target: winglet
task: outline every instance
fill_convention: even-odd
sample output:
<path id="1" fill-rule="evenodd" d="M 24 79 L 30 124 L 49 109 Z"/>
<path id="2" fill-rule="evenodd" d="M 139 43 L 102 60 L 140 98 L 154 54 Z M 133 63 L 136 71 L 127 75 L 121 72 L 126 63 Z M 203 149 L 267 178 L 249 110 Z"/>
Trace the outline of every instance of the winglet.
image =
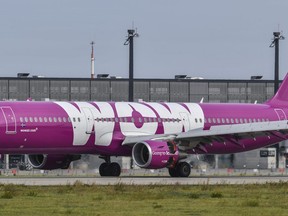
<path id="1" fill-rule="evenodd" d="M 288 72 L 285 77 L 276 94 L 271 99 L 266 102 L 267 104 L 279 106 L 278 105 L 288 104 Z"/>

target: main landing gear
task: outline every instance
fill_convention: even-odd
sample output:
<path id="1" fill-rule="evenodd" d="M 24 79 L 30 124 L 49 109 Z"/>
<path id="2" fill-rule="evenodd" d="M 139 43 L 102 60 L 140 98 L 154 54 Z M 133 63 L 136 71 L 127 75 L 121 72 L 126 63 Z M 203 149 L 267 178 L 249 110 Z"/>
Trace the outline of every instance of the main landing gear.
<path id="1" fill-rule="evenodd" d="M 116 176 L 116 177 L 120 176 L 121 172 L 121 168 L 119 164 L 115 162 L 112 162 L 111 164 L 110 156 L 102 156 L 98 157 L 105 160 L 105 163 L 102 163 L 99 168 L 99 172 L 101 176 Z"/>
<path id="2" fill-rule="evenodd" d="M 173 177 L 188 177 L 190 175 L 191 171 L 191 165 L 189 163 L 185 162 L 181 162 L 177 164 L 176 165 L 174 168 L 168 168 L 170 176 Z"/>

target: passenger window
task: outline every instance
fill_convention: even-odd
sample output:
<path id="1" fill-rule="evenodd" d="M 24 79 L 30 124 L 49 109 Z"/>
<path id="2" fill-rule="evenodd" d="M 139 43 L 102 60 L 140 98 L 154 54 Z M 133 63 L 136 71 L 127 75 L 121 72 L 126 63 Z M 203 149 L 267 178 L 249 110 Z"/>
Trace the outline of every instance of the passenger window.
<path id="1" fill-rule="evenodd" d="M 54 122 L 57 122 L 57 118 L 55 117 L 53 118 Z"/>
<path id="2" fill-rule="evenodd" d="M 73 122 L 76 122 L 76 118 L 74 116 L 73 118 Z M 103 119 L 102 120 L 103 122 Z"/>
<path id="3" fill-rule="evenodd" d="M 241 123 L 243 123 L 243 119 L 241 117 L 240 122 Z"/>
<path id="4" fill-rule="evenodd" d="M 29 118 L 30 122 L 33 122 L 33 118 L 31 117 Z"/>
<path id="5" fill-rule="evenodd" d="M 208 123 L 211 123 L 211 119 L 209 117 L 208 119 Z"/>
<path id="6" fill-rule="evenodd" d="M 58 117 L 58 122 L 62 122 L 62 118 L 60 117 Z"/>
<path id="7" fill-rule="evenodd" d="M 64 116 L 63 118 L 63 122 L 66 122 L 66 118 Z"/>
<path id="8" fill-rule="evenodd" d="M 231 123 L 233 124 L 234 123 L 234 119 L 231 118 Z"/>
<path id="9" fill-rule="evenodd" d="M 44 117 L 44 122 L 47 122 L 48 121 L 47 117 Z"/>
<path id="10" fill-rule="evenodd" d="M 196 117 L 195 119 L 195 123 L 199 122 L 198 121 Z"/>
<path id="11" fill-rule="evenodd" d="M 43 122 L 43 121 L 42 117 L 39 117 L 39 121 L 42 122 Z"/>
<path id="12" fill-rule="evenodd" d="M 49 117 L 49 122 L 52 122 L 52 117 Z"/>
<path id="13" fill-rule="evenodd" d="M 119 119 L 117 118 L 115 118 L 115 122 L 118 123 L 119 121 Z"/>
<path id="14" fill-rule="evenodd" d="M 216 124 L 216 119 L 215 118 L 212 119 L 214 124 L 215 122 Z"/>
<path id="15" fill-rule="evenodd" d="M 217 123 L 221 123 L 219 118 L 217 118 Z"/>
<path id="16" fill-rule="evenodd" d="M 71 118 L 69 117 L 67 118 L 68 122 L 71 122 Z"/>
<path id="17" fill-rule="evenodd" d="M 238 119 L 236 117 L 235 121 L 238 125 L 239 122 Z"/>
<path id="18" fill-rule="evenodd" d="M 160 123 L 161 122 L 161 118 L 158 118 L 158 122 Z"/>
<path id="19" fill-rule="evenodd" d="M 230 124 L 228 123 L 230 123 L 229 118 L 226 118 L 226 123 Z"/>
<path id="20" fill-rule="evenodd" d="M 23 122 L 23 117 L 20 117 L 20 122 Z"/>
<path id="21" fill-rule="evenodd" d="M 38 118 L 36 117 L 34 117 L 34 121 L 37 122 L 38 122 Z"/>
<path id="22" fill-rule="evenodd" d="M 78 122 L 82 121 L 81 120 L 78 116 Z"/>
<path id="23" fill-rule="evenodd" d="M 222 119 L 222 123 L 225 123 L 225 119 L 223 117 Z"/>
<path id="24" fill-rule="evenodd" d="M 199 119 L 200 123 L 202 123 L 202 119 L 201 118 Z"/>

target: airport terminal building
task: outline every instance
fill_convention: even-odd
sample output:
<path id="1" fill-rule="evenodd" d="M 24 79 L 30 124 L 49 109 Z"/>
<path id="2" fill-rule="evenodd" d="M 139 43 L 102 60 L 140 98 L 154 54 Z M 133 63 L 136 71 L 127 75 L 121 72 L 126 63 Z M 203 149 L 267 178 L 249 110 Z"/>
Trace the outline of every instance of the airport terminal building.
<path id="1" fill-rule="evenodd" d="M 272 80 L 219 80 L 199 79 L 195 80 L 191 79 L 134 79 L 134 102 L 139 100 L 155 102 L 159 101 L 172 102 L 199 102 L 203 97 L 205 102 L 211 102 L 252 103 L 256 102 L 261 103 L 273 96 L 274 84 Z M 27 100 L 27 98 L 38 101 L 48 100 L 73 101 L 128 101 L 128 79 L 97 79 L 75 78 L 0 78 L 0 98 L 3 100 Z"/>
<path id="2" fill-rule="evenodd" d="M 274 81 L 270 80 L 221 80 L 199 79 L 134 79 L 134 101 L 160 102 L 200 102 L 202 99 L 204 103 L 223 103 L 227 102 L 232 103 L 262 103 L 271 98 L 274 94 Z M 91 79 L 85 78 L 67 78 L 11 77 L 0 78 L 0 100 L 26 100 L 29 98 L 36 101 L 46 101 L 50 100 L 65 101 L 128 101 L 128 79 L 104 78 Z M 264 149 L 239 154 L 219 156 L 216 166 L 226 168 L 230 167 L 237 168 L 273 168 L 275 165 L 275 157 L 274 148 Z M 282 157 L 279 162 L 279 167 L 286 167 L 286 161 L 284 155 L 286 155 L 286 148 L 283 142 L 280 146 L 280 153 Z"/>

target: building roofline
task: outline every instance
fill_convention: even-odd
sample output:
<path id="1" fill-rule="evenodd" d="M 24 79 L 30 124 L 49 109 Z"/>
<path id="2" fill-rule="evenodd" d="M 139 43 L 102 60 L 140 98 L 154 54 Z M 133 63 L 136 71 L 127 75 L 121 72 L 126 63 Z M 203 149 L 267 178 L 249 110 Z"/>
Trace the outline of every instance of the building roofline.
<path id="1" fill-rule="evenodd" d="M 210 82 L 215 82 L 220 83 L 218 82 L 233 83 L 239 83 L 243 82 L 248 83 L 274 83 L 274 80 L 254 80 L 246 79 L 248 80 L 242 79 L 164 79 L 156 78 L 158 79 L 152 78 L 153 79 L 145 78 L 137 78 L 133 80 L 136 82 L 146 81 L 153 82 L 175 82 L 194 83 L 198 83 L 196 82 L 203 83 Z M 41 80 L 45 80 L 74 81 L 102 81 L 113 81 L 111 82 L 118 81 L 124 81 L 128 82 L 129 80 L 128 78 L 112 79 L 101 79 L 97 78 L 93 79 L 89 78 L 81 78 L 53 77 L 46 77 L 36 78 L 30 77 L 26 78 L 10 77 L 0 77 L 0 80 L 35 80 L 39 81 Z M 280 82 L 282 81 L 281 79 Z"/>

